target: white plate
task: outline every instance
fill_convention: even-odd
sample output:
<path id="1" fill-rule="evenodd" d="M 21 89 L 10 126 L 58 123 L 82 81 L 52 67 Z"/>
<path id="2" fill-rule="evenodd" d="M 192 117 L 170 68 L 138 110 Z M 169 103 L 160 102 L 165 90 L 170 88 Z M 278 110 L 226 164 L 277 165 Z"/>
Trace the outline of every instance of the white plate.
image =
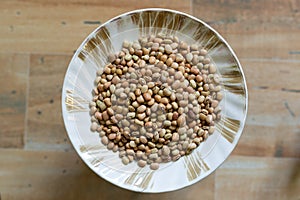
<path id="1" fill-rule="evenodd" d="M 72 144 L 85 163 L 99 176 L 120 187 L 135 191 L 155 193 L 176 190 L 190 185 L 201 180 L 213 172 L 230 154 L 236 145 L 241 135 L 244 125 L 247 111 L 248 99 L 247 90 L 244 75 L 240 64 L 233 51 L 224 39 L 213 29 L 209 25 L 194 17 L 177 11 L 162 9 L 142 9 L 123 14 L 108 21 L 100 26 L 87 37 L 75 53 L 69 65 L 64 81 L 62 93 L 62 109 L 65 126 Z M 159 170 L 153 171 L 147 167 L 139 168 L 135 162 L 126 166 L 122 164 L 118 154 L 108 150 L 100 141 L 98 134 L 90 131 L 91 124 L 88 105 L 92 98 L 91 92 L 93 88 L 97 69 L 105 65 L 108 53 L 120 51 L 123 40 L 133 41 L 138 39 L 140 35 L 154 34 L 171 30 L 172 34 L 191 44 L 196 43 L 200 44 L 207 49 L 210 57 L 216 65 L 221 76 L 224 97 L 221 102 L 222 112 L 222 118 L 216 125 L 216 131 L 204 142 L 188 156 L 184 156 L 177 161 L 161 165 Z"/>

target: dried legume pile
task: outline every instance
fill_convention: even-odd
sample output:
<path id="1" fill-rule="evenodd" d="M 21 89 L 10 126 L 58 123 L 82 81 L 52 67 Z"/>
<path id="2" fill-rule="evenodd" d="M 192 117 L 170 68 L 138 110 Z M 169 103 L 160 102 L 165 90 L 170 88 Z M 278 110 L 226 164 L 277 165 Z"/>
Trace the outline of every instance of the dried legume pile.
<path id="1" fill-rule="evenodd" d="M 143 37 L 133 42 L 124 41 L 120 52 L 108 57 L 108 65 L 98 70 L 93 92 L 94 98 L 90 104 L 91 126 L 91 131 L 98 131 L 102 142 L 108 149 L 119 153 L 122 163 L 126 165 L 131 162 L 136 161 L 139 167 L 144 167 L 148 164 L 152 170 L 158 169 L 160 163 L 178 160 L 181 156 L 188 155 L 215 130 L 215 122 L 220 119 L 220 110 L 219 103 L 222 97 L 219 75 L 214 64 L 210 60 L 205 49 L 195 44 L 189 45 L 175 36 L 159 34 L 155 36 Z"/>

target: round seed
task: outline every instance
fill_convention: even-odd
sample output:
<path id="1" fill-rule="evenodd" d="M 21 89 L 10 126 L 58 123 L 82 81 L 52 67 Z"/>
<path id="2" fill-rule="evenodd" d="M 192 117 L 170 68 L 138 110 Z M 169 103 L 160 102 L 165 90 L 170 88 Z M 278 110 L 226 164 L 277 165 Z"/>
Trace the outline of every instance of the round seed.
<path id="1" fill-rule="evenodd" d="M 166 121 L 165 120 L 163 124 L 165 124 L 163 125 L 167 127 L 171 126 L 171 121 L 167 120 Z"/>
<path id="2" fill-rule="evenodd" d="M 186 122 L 186 118 L 185 114 L 182 114 L 178 117 L 177 122 L 178 126 L 180 127 L 184 126 Z"/>
<path id="3" fill-rule="evenodd" d="M 144 167 L 146 166 L 147 162 L 144 160 L 139 160 L 138 162 L 138 166 L 143 168 Z"/>
<path id="4" fill-rule="evenodd" d="M 171 153 L 173 156 L 177 156 L 179 154 L 179 150 L 178 149 L 174 149 Z"/>
<path id="5" fill-rule="evenodd" d="M 137 114 L 138 119 L 142 121 L 143 120 L 145 119 L 146 115 L 146 113 L 141 113 Z"/>
<path id="6" fill-rule="evenodd" d="M 167 54 L 171 54 L 173 50 L 172 47 L 168 44 L 166 45 L 165 45 L 164 49 Z"/>
<path id="7" fill-rule="evenodd" d="M 207 54 L 207 50 L 203 49 L 200 50 L 200 55 L 205 56 Z"/>
<path id="8" fill-rule="evenodd" d="M 141 92 L 143 93 L 147 92 L 148 88 L 148 85 L 143 85 L 141 88 Z"/>
<path id="9" fill-rule="evenodd" d="M 155 170 L 157 170 L 159 168 L 159 164 L 157 163 L 151 163 L 150 165 L 150 169 Z"/>
<path id="10" fill-rule="evenodd" d="M 155 146 L 156 145 L 152 142 L 148 142 L 148 146 L 151 148 L 154 148 Z"/>
<path id="11" fill-rule="evenodd" d="M 176 132 L 174 132 L 172 136 L 172 141 L 176 142 L 177 141 L 179 140 L 179 134 Z"/>
<path id="12" fill-rule="evenodd" d="M 144 100 L 149 101 L 153 98 L 151 97 L 150 93 L 147 92 L 143 94 Z"/>
<path id="13" fill-rule="evenodd" d="M 105 136 L 104 135 L 101 139 L 101 141 L 103 145 L 107 145 L 109 142 L 108 138 Z"/>
<path id="14" fill-rule="evenodd" d="M 138 107 L 137 110 L 140 114 L 141 113 L 145 111 L 147 107 L 144 105 L 142 105 Z"/>
<path id="15" fill-rule="evenodd" d="M 146 137 L 145 136 L 141 136 L 140 138 L 140 142 L 144 144 L 146 144 L 148 141 Z"/>
<path id="16" fill-rule="evenodd" d="M 168 134 L 165 134 L 164 138 L 168 140 L 169 139 L 173 136 L 172 135 L 171 133 L 166 133 Z"/>
<path id="17" fill-rule="evenodd" d="M 170 150 L 168 146 L 164 145 L 162 148 L 162 155 L 168 156 L 170 154 Z"/>
<path id="18" fill-rule="evenodd" d="M 215 127 L 214 126 L 210 126 L 209 130 L 208 131 L 209 134 L 211 134 L 215 131 Z"/>
<path id="19" fill-rule="evenodd" d="M 188 53 L 186 56 L 186 60 L 187 62 L 191 62 L 193 58 L 193 54 L 192 53 Z"/>
<path id="20" fill-rule="evenodd" d="M 129 164 L 130 161 L 128 157 L 127 156 L 123 156 L 125 157 L 122 157 L 122 163 L 125 165 Z"/>
<path id="21" fill-rule="evenodd" d="M 171 66 L 173 62 L 173 59 L 172 58 L 168 58 L 166 61 L 166 65 L 169 66 Z"/>

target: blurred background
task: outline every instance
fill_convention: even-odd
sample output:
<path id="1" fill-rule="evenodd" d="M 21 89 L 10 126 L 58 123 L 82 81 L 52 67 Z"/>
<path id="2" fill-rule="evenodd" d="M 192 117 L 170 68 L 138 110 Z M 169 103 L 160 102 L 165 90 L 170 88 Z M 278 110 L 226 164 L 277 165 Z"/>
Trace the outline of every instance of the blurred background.
<path id="1" fill-rule="evenodd" d="M 0 180 L 0 200 L 15 199 L 145 199 L 232 199 L 300 199 L 300 47 L 300 1 L 296 0 L 283 1 L 279 0 L 268 1 L 242 0 L 168 0 L 161 1 L 153 0 L 92 0 L 88 1 L 72 0 L 1 0 L 0 5 Z M 61 93 L 64 75 L 74 52 L 88 34 L 101 24 L 113 17 L 131 10 L 150 7 L 157 7 L 173 9 L 190 14 L 206 22 L 218 31 L 232 47 L 240 60 L 247 80 L 249 96 L 249 109 L 245 128 L 239 143 L 232 154 L 219 169 L 205 179 L 189 187 L 173 192 L 158 194 L 143 194 L 124 190 L 107 182 L 92 172 L 81 160 L 73 149 L 64 127 L 61 112 Z"/>

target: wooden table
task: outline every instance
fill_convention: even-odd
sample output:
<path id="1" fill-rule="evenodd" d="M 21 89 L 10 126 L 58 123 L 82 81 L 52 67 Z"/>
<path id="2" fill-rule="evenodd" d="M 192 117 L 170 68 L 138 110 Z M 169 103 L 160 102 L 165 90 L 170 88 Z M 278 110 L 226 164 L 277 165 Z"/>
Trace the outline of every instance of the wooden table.
<path id="1" fill-rule="evenodd" d="M 82 1 L 78 0 L 53 0 L 49 1 L 35 0 L 26 1 L 14 0 L 2 0 L 0 4 L 0 169 L 0 199 L 121 199 L 231 199 L 300 199 L 300 48 L 300 1 L 296 0 L 283 1 L 279 0 L 270 1 L 198 0 L 171 0 L 157 1 L 121 0 L 117 1 L 103 0 Z M 74 51 L 88 34 L 103 22 L 119 14 L 135 9 L 147 7 L 162 7 L 187 12 L 205 21 L 221 33 L 233 48 L 240 60 L 247 79 L 249 94 L 249 110 L 245 128 L 239 143 L 233 153 L 220 168 L 207 178 L 187 188 L 174 192 L 159 194 L 140 194 L 121 189 L 101 179 L 84 164 L 75 152 L 67 136 L 61 116 L 61 93 L 64 74 Z"/>

